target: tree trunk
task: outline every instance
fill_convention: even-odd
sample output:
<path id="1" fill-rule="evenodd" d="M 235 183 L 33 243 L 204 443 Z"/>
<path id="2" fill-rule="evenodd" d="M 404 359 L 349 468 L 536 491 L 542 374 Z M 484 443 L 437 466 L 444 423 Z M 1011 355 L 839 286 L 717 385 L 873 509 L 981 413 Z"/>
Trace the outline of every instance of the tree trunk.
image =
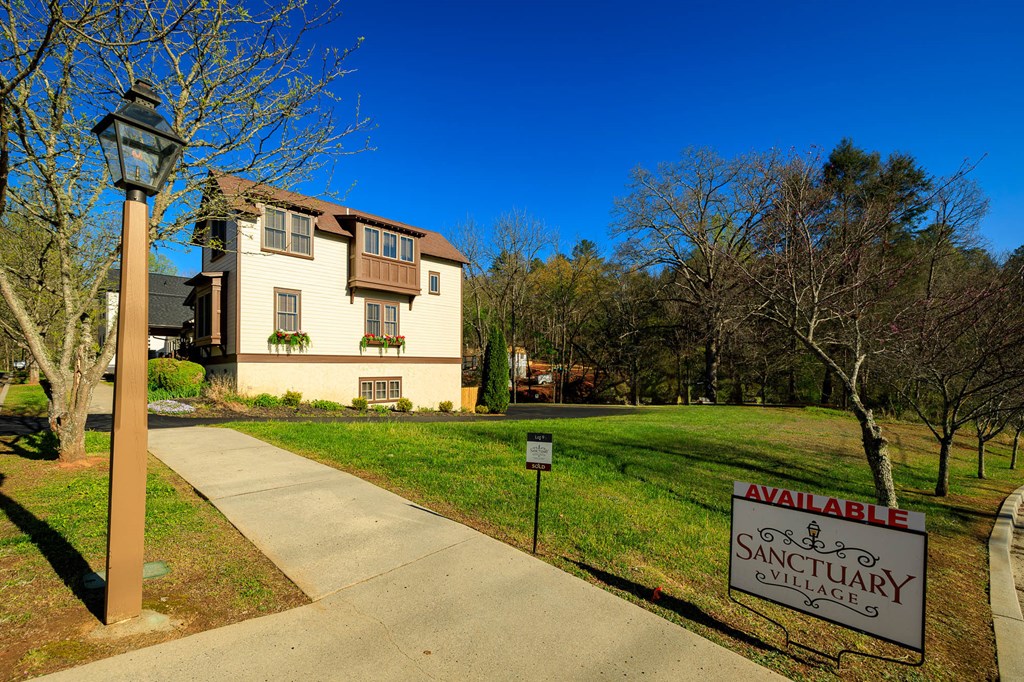
<path id="1" fill-rule="evenodd" d="M 952 440 L 953 436 L 949 435 L 940 439 L 939 466 L 938 477 L 934 494 L 938 497 L 944 497 L 948 495 L 949 485 L 949 465 Z"/>
<path id="2" fill-rule="evenodd" d="M 984 460 L 986 441 L 979 435 L 977 440 L 978 466 L 977 477 L 980 479 L 985 479 L 985 464 Z"/>
<path id="3" fill-rule="evenodd" d="M 705 397 L 713 404 L 717 404 L 718 373 L 719 359 L 719 350 L 717 340 L 713 336 L 706 341 L 705 348 Z"/>
<path id="4" fill-rule="evenodd" d="M 826 366 L 825 369 L 821 387 L 820 403 L 823 405 L 827 405 L 831 402 L 833 390 L 833 374 L 830 368 Z"/>
<path id="5" fill-rule="evenodd" d="M 38 384 L 40 381 L 40 373 L 38 364 L 33 360 L 29 358 L 27 365 L 27 384 Z"/>
<path id="6" fill-rule="evenodd" d="M 853 406 L 853 410 L 861 426 L 864 451 L 873 476 L 877 504 L 893 508 L 898 508 L 898 502 L 892 477 L 892 470 L 887 448 L 887 441 L 883 436 L 880 428 L 874 419 L 872 411 L 864 406 L 856 392 L 847 386 L 847 396 Z"/>
<path id="7" fill-rule="evenodd" d="M 1015 431 L 1012 448 L 1011 459 L 1009 468 L 1012 470 L 1016 469 L 1016 465 L 1020 435 L 1024 428 L 1017 428 Z"/>
<path id="8" fill-rule="evenodd" d="M 742 378 L 739 371 L 735 371 L 733 377 L 733 385 L 730 400 L 733 404 L 740 405 L 744 404 L 744 398 Z"/>
<path id="9" fill-rule="evenodd" d="M 683 370 L 682 353 L 681 348 L 677 347 L 676 352 L 676 377 L 677 381 L 676 386 L 676 404 L 683 404 Z"/>
<path id="10" fill-rule="evenodd" d="M 85 430 L 89 404 L 93 387 L 76 375 L 72 383 L 72 388 L 67 396 L 51 394 L 51 390 L 47 390 L 49 400 L 48 409 L 48 420 L 50 429 L 58 440 L 58 458 L 61 462 L 68 463 L 85 458 Z"/>

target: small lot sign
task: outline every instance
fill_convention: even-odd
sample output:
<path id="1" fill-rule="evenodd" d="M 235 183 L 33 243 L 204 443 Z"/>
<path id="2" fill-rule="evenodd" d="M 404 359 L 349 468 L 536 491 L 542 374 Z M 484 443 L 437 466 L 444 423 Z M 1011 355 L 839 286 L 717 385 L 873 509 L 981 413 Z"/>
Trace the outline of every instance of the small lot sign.
<path id="1" fill-rule="evenodd" d="M 552 434 L 540 433 L 527 433 L 526 462 L 527 470 L 550 471 L 552 467 L 552 453 L 553 449 L 552 438 Z"/>
<path id="2" fill-rule="evenodd" d="M 729 587 L 923 653 L 924 641 L 927 547 L 924 515 L 917 512 L 740 482 L 733 484 Z"/>

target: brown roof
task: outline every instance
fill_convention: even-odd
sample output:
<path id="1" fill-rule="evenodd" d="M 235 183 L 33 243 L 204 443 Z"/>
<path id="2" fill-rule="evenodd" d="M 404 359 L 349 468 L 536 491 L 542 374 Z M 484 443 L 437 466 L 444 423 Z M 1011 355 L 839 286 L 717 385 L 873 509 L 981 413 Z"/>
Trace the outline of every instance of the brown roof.
<path id="1" fill-rule="evenodd" d="M 464 263 L 469 261 L 441 234 L 308 196 L 259 184 L 237 176 L 211 174 L 223 195 L 227 198 L 229 207 L 242 213 L 258 216 L 261 212 L 256 203 L 270 203 L 307 211 L 316 215 L 315 226 L 317 230 L 352 238 L 355 221 L 379 225 L 420 237 L 420 250 L 423 255 Z"/>

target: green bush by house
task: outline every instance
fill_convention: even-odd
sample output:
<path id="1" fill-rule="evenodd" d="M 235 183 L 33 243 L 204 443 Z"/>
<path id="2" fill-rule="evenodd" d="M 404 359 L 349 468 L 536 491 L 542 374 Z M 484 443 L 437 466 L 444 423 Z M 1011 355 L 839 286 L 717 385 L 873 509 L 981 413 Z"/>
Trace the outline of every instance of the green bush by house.
<path id="1" fill-rule="evenodd" d="M 200 395 L 205 377 L 205 368 L 195 363 L 167 358 L 156 358 L 149 361 L 148 366 L 148 382 L 150 391 L 159 394 L 161 398 L 179 398 L 196 397 Z"/>

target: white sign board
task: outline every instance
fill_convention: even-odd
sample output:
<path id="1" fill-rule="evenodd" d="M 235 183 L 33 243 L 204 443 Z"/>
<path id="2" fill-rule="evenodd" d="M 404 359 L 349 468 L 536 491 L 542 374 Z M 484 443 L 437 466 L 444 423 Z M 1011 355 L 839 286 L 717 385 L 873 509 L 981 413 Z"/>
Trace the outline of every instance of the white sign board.
<path id="1" fill-rule="evenodd" d="M 924 645 L 927 543 L 924 514 L 916 512 L 735 481 L 732 502 L 732 521 L 729 587 L 923 653 Z"/>
<path id="2" fill-rule="evenodd" d="M 527 438 L 526 461 L 526 468 L 530 470 L 546 471 L 550 471 L 552 467 L 552 455 L 553 447 L 551 434 L 537 433 L 528 433 Z"/>

